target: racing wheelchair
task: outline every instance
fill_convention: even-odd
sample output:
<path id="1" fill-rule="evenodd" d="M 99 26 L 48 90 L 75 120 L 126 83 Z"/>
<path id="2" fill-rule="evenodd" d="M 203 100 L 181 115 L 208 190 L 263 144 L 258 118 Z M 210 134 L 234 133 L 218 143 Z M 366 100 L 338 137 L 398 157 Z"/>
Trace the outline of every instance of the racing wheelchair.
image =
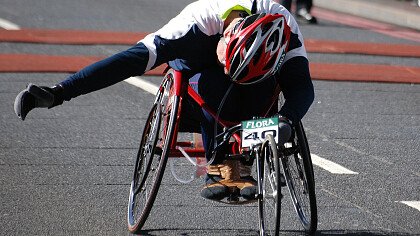
<path id="1" fill-rule="evenodd" d="M 131 233 L 140 233 L 150 213 L 160 186 L 168 159 L 185 156 L 204 157 L 204 149 L 195 147 L 193 142 L 178 141 L 179 135 L 182 131 L 180 127 L 183 100 L 188 96 L 199 106 L 209 112 L 225 130 L 215 137 L 217 144 L 229 143 L 231 151 L 227 158 L 238 159 L 244 158 L 255 160 L 257 187 L 257 195 L 254 200 L 247 200 L 236 197 L 229 198 L 222 202 L 229 204 L 244 204 L 258 202 L 259 235 L 279 235 L 281 210 L 282 186 L 287 186 L 295 210 L 306 233 L 313 234 L 317 227 L 317 212 L 314 175 L 310 153 L 302 122 L 292 124 L 294 132 L 290 140 L 283 146 L 277 145 L 278 131 L 278 117 L 263 117 L 237 123 L 222 120 L 203 100 L 193 89 L 180 71 L 170 69 L 166 73 L 157 93 L 152 107 L 145 124 L 135 164 L 133 177 L 130 188 L 127 217 L 128 223 L 128 228 Z M 278 87 L 279 94 L 273 99 L 272 105 L 277 108 L 281 94 Z"/>

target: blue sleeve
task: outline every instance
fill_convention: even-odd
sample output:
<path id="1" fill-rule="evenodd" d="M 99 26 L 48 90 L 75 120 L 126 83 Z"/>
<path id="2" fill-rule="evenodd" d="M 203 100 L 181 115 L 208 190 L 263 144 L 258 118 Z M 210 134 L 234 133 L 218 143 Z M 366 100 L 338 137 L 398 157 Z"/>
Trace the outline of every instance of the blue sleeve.
<path id="1" fill-rule="evenodd" d="M 285 62 L 278 74 L 279 81 L 283 94 L 285 101 L 282 107 L 279 112 L 279 114 L 286 117 L 294 122 L 296 122 L 302 119 L 309 109 L 314 99 L 314 89 L 310 75 L 309 68 L 309 64 L 308 60 L 304 57 L 295 57 Z"/>

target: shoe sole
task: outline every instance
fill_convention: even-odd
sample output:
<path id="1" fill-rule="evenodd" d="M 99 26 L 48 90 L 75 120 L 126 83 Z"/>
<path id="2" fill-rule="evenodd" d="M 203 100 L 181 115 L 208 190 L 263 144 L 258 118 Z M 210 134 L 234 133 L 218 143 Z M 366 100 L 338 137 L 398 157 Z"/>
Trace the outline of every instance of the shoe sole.
<path id="1" fill-rule="evenodd" d="M 15 113 L 22 121 L 25 120 L 27 113 L 25 115 L 22 111 L 22 101 L 26 98 L 23 96 L 26 96 L 27 90 L 23 90 L 16 96 L 14 104 L 14 109 Z"/>

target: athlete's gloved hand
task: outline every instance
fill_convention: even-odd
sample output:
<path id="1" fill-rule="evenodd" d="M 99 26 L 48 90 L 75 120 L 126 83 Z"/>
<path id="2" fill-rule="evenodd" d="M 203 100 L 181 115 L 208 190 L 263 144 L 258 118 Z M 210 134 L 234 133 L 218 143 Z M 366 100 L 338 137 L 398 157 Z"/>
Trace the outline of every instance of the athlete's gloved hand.
<path id="1" fill-rule="evenodd" d="M 279 139 L 278 144 L 279 146 L 283 146 L 290 138 L 292 134 L 293 129 L 292 128 L 292 122 L 288 119 L 285 117 L 280 115 L 279 118 Z"/>

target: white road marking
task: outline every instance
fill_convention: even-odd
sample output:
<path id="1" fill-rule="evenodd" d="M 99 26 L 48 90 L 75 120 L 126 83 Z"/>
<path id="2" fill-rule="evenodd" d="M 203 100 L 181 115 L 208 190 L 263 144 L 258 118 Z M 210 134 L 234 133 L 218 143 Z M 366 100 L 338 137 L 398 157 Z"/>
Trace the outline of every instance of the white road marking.
<path id="1" fill-rule="evenodd" d="M 358 173 L 350 170 L 340 165 L 326 159 L 322 158 L 315 154 L 311 154 L 312 160 L 314 165 L 316 165 L 334 174 L 358 174 Z M 145 80 L 140 77 L 131 77 L 125 80 L 125 82 L 126 82 L 137 87 L 142 89 L 154 95 L 158 90 L 158 86 L 155 85 Z"/>
<path id="2" fill-rule="evenodd" d="M 125 80 L 124 81 L 128 83 L 144 90 L 154 95 L 157 93 L 159 87 L 139 77 L 131 77 Z"/>
<path id="3" fill-rule="evenodd" d="M 402 203 L 413 208 L 418 209 L 416 210 L 420 211 L 420 201 L 395 201 L 401 203 Z"/>
<path id="4" fill-rule="evenodd" d="M 367 156 L 369 156 L 368 157 L 381 162 L 388 165 L 392 165 L 395 164 L 386 159 L 373 155 L 369 153 L 369 154 L 359 149 L 341 141 L 339 141 L 332 139 L 332 140 L 325 135 L 311 130 L 310 128 L 305 127 L 305 130 L 308 131 L 312 131 L 312 134 L 319 136 L 323 141 L 327 141 L 334 142 L 334 143 L 343 147 L 360 155 Z"/>
<path id="5" fill-rule="evenodd" d="M 371 154 L 367 154 L 367 153 L 356 148 L 350 145 L 340 141 L 336 141 L 336 140 L 332 142 L 334 142 L 339 145 L 344 147 L 360 155 L 367 156 L 370 158 L 374 159 L 381 162 L 385 164 L 392 165 L 394 164 L 388 160 L 386 160 L 382 158 L 375 156 Z"/>
<path id="6" fill-rule="evenodd" d="M 313 164 L 318 166 L 334 174 L 357 174 L 359 173 L 350 170 L 338 164 L 323 158 L 322 158 L 315 154 L 311 154 L 311 156 Z"/>
<path id="7" fill-rule="evenodd" d="M 20 30 L 20 27 L 17 25 L 7 20 L 0 18 L 0 27 L 7 30 Z"/>

